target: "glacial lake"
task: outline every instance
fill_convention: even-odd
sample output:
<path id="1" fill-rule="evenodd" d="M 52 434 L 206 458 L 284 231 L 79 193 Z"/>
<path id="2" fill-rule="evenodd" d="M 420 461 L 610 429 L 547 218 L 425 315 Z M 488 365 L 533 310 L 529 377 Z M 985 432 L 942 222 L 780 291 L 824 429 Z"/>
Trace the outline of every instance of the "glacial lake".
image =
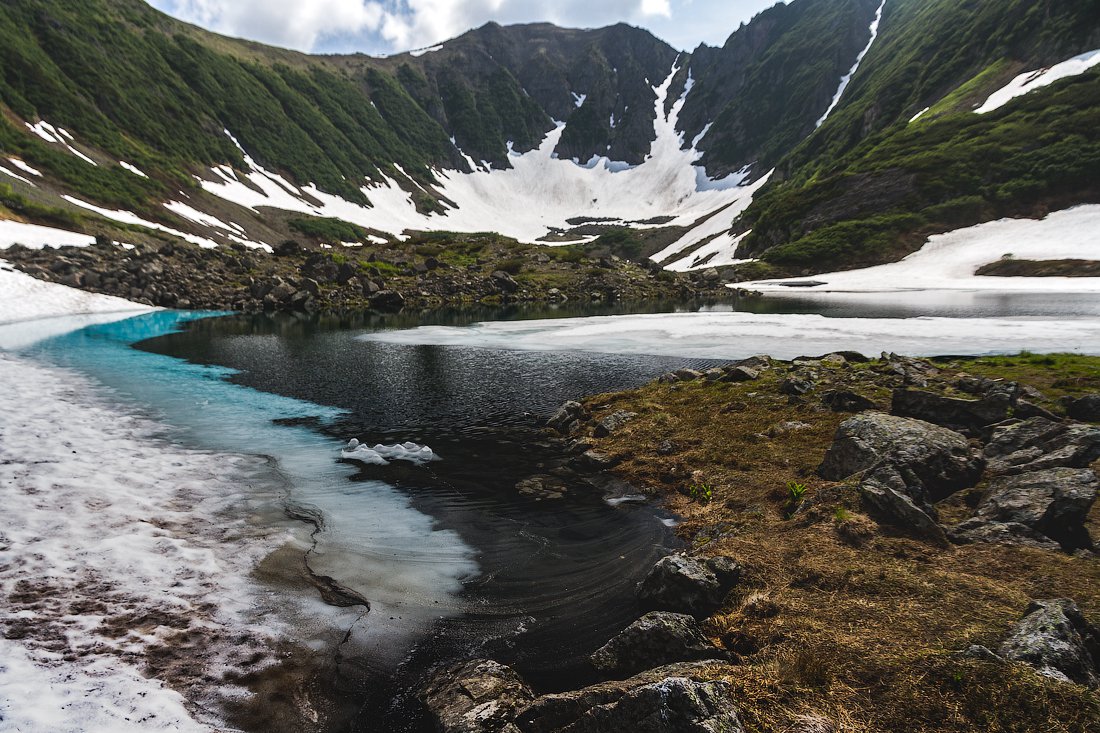
<path id="1" fill-rule="evenodd" d="M 513 665 L 542 690 L 563 689 L 584 681 L 584 658 L 638 615 L 632 589 L 657 558 L 678 547 L 673 518 L 651 506 L 612 501 L 580 485 L 559 501 L 536 501 L 515 491 L 517 482 L 554 466 L 561 457 L 538 430 L 547 416 L 565 400 L 637 386 L 682 365 L 703 368 L 760 352 L 787 357 L 846 348 L 877 354 L 867 346 L 886 340 L 898 352 L 923 353 L 938 339 L 958 354 L 1048 350 L 1100 352 L 1100 299 L 1076 296 L 913 293 L 872 297 L 750 299 L 719 305 L 656 304 L 640 309 L 589 305 L 348 316 L 224 315 L 160 311 L 53 337 L 29 347 L 26 353 L 87 373 L 173 428 L 172 440 L 203 450 L 267 455 L 284 497 L 255 519 L 293 525 L 309 517 L 321 528 L 309 553 L 310 568 L 371 601 L 371 609 L 323 609 L 315 597 L 287 602 L 287 617 L 310 646 L 340 650 L 351 730 L 428 731 L 408 698 L 411 682 L 432 663 L 484 655 Z M 396 461 L 387 466 L 365 466 L 341 459 L 341 449 L 353 436 L 368 445 L 410 442 L 431 447 L 439 459 L 422 466 Z"/>

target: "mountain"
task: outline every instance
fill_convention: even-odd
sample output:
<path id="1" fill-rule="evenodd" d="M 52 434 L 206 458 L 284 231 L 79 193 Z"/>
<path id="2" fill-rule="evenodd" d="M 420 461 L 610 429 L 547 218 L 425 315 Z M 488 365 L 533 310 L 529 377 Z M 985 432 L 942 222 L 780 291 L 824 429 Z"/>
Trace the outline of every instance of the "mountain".
<path id="1" fill-rule="evenodd" d="M 794 0 L 765 11 L 733 32 L 723 47 L 678 52 L 646 31 L 622 24 L 595 30 L 489 24 L 433 48 L 381 58 L 364 55 L 312 56 L 220 36 L 172 19 L 139 0 L 7 0 L 0 12 L 0 215 L 120 238 L 185 238 L 204 245 L 269 246 L 302 234 L 301 216 L 346 220 L 380 241 L 413 230 L 495 231 L 527 241 L 587 241 L 611 226 L 632 228 L 648 243 L 640 250 L 678 269 L 719 265 L 752 256 L 754 273 L 812 272 L 897 259 L 933 233 L 1006 215 L 1032 214 L 1098 198 L 1100 73 L 1078 73 L 981 115 L 974 110 L 1016 77 L 1100 48 L 1100 0 L 985 0 Z"/>

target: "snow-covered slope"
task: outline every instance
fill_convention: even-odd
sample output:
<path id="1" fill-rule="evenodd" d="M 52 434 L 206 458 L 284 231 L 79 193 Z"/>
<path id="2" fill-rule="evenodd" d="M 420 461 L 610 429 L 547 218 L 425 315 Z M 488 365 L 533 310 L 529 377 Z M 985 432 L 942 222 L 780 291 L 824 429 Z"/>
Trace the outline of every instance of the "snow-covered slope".
<path id="1" fill-rule="evenodd" d="M 999 277 L 974 275 L 979 268 L 1007 256 L 1027 260 L 1077 259 L 1100 260 L 1100 205 L 1084 205 L 1050 214 L 1042 220 L 1004 219 L 931 237 L 921 249 L 898 262 L 862 269 L 796 278 L 738 283 L 734 286 L 773 293 L 856 292 L 887 292 L 903 290 L 977 290 L 1100 293 L 1100 277 Z"/>
<path id="2" fill-rule="evenodd" d="M 320 216 L 333 217 L 398 236 L 406 230 L 494 231 L 531 243 L 552 232 L 571 228 L 570 220 L 578 217 L 639 226 L 656 217 L 672 217 L 671 225 L 688 226 L 720 209 L 747 206 L 755 187 L 742 186 L 746 175 L 733 174 L 715 182 L 694 164 L 700 155 L 693 146 L 685 147 L 682 135 L 675 129 L 687 92 L 665 112 L 669 91 L 678 70 L 676 66 L 662 84 L 654 87 L 656 116 L 655 129 L 656 138 L 646 159 L 636 167 L 599 157 L 583 162 L 559 159 L 554 153 L 565 127 L 561 125 L 549 133 L 538 148 L 525 154 L 511 153 L 509 169 L 479 168 L 468 174 L 452 170 L 436 170 L 438 194 L 454 204 L 443 213 L 419 214 L 408 190 L 420 187 L 409 178 L 400 184 L 392 178 L 366 183 L 362 190 L 373 206 L 362 206 L 323 192 L 311 184 L 300 188 L 261 166 L 245 152 L 249 173 L 242 177 L 226 167 L 215 168 L 201 186 L 209 193 L 253 210 L 270 207 Z"/>

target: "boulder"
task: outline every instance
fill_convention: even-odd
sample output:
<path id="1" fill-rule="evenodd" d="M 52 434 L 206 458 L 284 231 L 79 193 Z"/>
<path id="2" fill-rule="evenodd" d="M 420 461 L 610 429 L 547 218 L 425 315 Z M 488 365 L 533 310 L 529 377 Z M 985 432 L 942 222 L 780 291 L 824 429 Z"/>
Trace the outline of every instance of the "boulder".
<path id="1" fill-rule="evenodd" d="M 674 554 L 661 559 L 640 583 L 637 591 L 639 600 L 643 607 L 649 610 L 659 610 L 690 614 L 698 618 L 703 618 L 712 613 L 720 606 L 729 590 L 738 581 L 739 571 L 722 564 L 716 565 L 718 573 L 704 561 L 682 555 Z"/>
<path id="2" fill-rule="evenodd" d="M 1088 422 L 1100 422 L 1100 393 L 1088 395 L 1069 401 L 1067 405 L 1067 413 L 1071 418 Z"/>
<path id="3" fill-rule="evenodd" d="M 1100 669 L 1097 662 L 1100 657 L 1100 631 L 1089 623 L 1073 601 L 1066 599 L 1032 601 L 1021 620 L 998 650 L 999 655 L 1007 660 L 1021 662 L 1033 667 L 1041 674 L 1065 682 L 1073 682 L 1094 687 L 1100 685 Z"/>
<path id="4" fill-rule="evenodd" d="M 854 392 L 843 390 L 826 392 L 822 397 L 823 404 L 835 412 L 862 412 L 876 408 L 875 402 L 866 397 Z"/>
<path id="5" fill-rule="evenodd" d="M 723 370 L 723 375 L 720 379 L 720 381 L 736 383 L 738 382 L 753 381 L 759 378 L 759 372 L 755 369 L 745 366 L 734 366 Z"/>
<path id="6" fill-rule="evenodd" d="M 1021 546 L 1054 551 L 1062 549 L 1058 543 L 1027 526 L 1016 522 L 992 522 L 977 518 L 971 518 L 953 527 L 948 533 L 949 538 L 956 544 L 987 543 Z"/>
<path id="7" fill-rule="evenodd" d="M 603 675 L 618 678 L 625 678 L 646 670 L 671 663 L 709 659 L 722 659 L 725 655 L 704 636 L 696 620 L 690 615 L 656 611 L 648 613 L 619 633 L 590 657 L 593 667 Z"/>
<path id="8" fill-rule="evenodd" d="M 473 660 L 449 667 L 433 675 L 421 692 L 421 698 L 443 733 L 498 733 L 515 731 L 511 724 L 517 713 L 535 699 L 532 691 L 512 668 L 490 660 Z"/>
<path id="9" fill-rule="evenodd" d="M 1058 421 L 1059 417 L 1055 414 L 1037 404 L 1025 399 L 1019 399 L 1017 402 L 1013 412 L 1014 416 L 1019 419 L 1027 419 L 1035 417 L 1042 417 L 1052 421 Z"/>
<path id="10" fill-rule="evenodd" d="M 1097 496 L 1099 482 L 1095 473 L 1090 469 L 1054 468 L 1025 474 L 996 478 L 990 485 L 986 495 L 976 511 L 975 517 L 983 521 L 1021 524 L 1057 542 L 1067 550 L 1092 547 L 1092 542 L 1083 524 Z"/>
<path id="11" fill-rule="evenodd" d="M 514 293 L 519 289 L 519 285 L 509 273 L 499 270 L 491 273 L 490 277 L 493 284 L 499 291 L 508 294 Z"/>
<path id="12" fill-rule="evenodd" d="M 624 681 L 607 682 L 574 691 L 540 697 L 516 717 L 517 727 L 527 733 L 743 733 L 731 687 L 723 681 L 713 681 L 707 665 L 697 664 L 676 665 L 655 669 Z"/>
<path id="13" fill-rule="evenodd" d="M 780 385 L 779 389 L 781 393 L 793 396 L 800 396 L 809 392 L 813 389 L 814 385 L 813 381 L 796 376 L 792 376 L 785 379 Z"/>
<path id="14" fill-rule="evenodd" d="M 993 392 L 977 400 L 953 398 L 928 392 L 905 389 L 896 389 L 893 394 L 891 413 L 898 416 L 919 419 L 930 423 L 962 430 L 973 430 L 1004 421 L 1008 418 L 1013 404 L 1011 399 L 1005 392 Z"/>
<path id="15" fill-rule="evenodd" d="M 637 413 L 626 411 L 617 411 L 600 420 L 597 424 L 594 433 L 595 437 L 605 437 L 616 431 L 630 421 L 637 417 Z"/>
<path id="16" fill-rule="evenodd" d="M 1087 425 L 1057 422 L 1043 417 L 1033 417 L 1023 422 L 995 429 L 984 450 L 990 473 L 997 475 L 1012 475 L 1059 467 L 1085 468 L 1100 458 L 1100 428 Z"/>
<path id="17" fill-rule="evenodd" d="M 934 509 L 926 504 L 918 506 L 897 473 L 884 472 L 879 476 L 870 476 L 860 483 L 859 489 L 862 499 L 872 512 L 890 524 L 901 527 L 943 546 L 948 544 L 947 535 L 937 521 L 937 515 Z"/>
<path id="18" fill-rule="evenodd" d="M 382 290 L 372 295 L 369 299 L 370 307 L 375 310 L 382 311 L 399 311 L 404 307 L 405 299 L 401 293 L 393 290 Z"/>
<path id="19" fill-rule="evenodd" d="M 966 439 L 956 432 L 922 421 L 876 413 L 865 413 L 849 419 L 841 424 L 819 470 L 820 475 L 827 480 L 840 481 L 860 472 L 872 470 L 899 474 L 908 495 L 919 505 L 940 500 L 960 489 L 974 485 L 983 470 L 983 460 L 972 451 Z"/>
<path id="20" fill-rule="evenodd" d="M 580 403 L 573 401 L 567 401 L 547 420 L 547 426 L 564 435 L 567 435 L 577 431 L 582 423 L 588 420 L 589 416 L 588 412 Z"/>
<path id="21" fill-rule="evenodd" d="M 772 360 L 770 356 L 764 355 L 757 355 L 741 360 L 733 364 L 730 368 L 739 367 L 749 368 L 758 372 L 770 368 L 772 364 Z"/>
<path id="22" fill-rule="evenodd" d="M 674 371 L 673 374 L 681 381 L 694 381 L 705 378 L 703 373 L 697 370 L 686 368 L 685 368 Z"/>

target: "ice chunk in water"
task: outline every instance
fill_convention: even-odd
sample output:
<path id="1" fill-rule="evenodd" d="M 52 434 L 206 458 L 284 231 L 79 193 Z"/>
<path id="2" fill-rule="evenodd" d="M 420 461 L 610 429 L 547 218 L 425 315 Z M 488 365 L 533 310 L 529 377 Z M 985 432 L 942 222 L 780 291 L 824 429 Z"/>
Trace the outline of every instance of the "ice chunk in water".
<path id="1" fill-rule="evenodd" d="M 403 460 L 422 465 L 438 458 L 430 447 L 408 442 L 389 446 L 378 444 L 372 447 L 361 444 L 358 439 L 352 438 L 342 452 L 342 457 L 368 464 L 383 466 L 388 465 L 393 460 Z"/>

